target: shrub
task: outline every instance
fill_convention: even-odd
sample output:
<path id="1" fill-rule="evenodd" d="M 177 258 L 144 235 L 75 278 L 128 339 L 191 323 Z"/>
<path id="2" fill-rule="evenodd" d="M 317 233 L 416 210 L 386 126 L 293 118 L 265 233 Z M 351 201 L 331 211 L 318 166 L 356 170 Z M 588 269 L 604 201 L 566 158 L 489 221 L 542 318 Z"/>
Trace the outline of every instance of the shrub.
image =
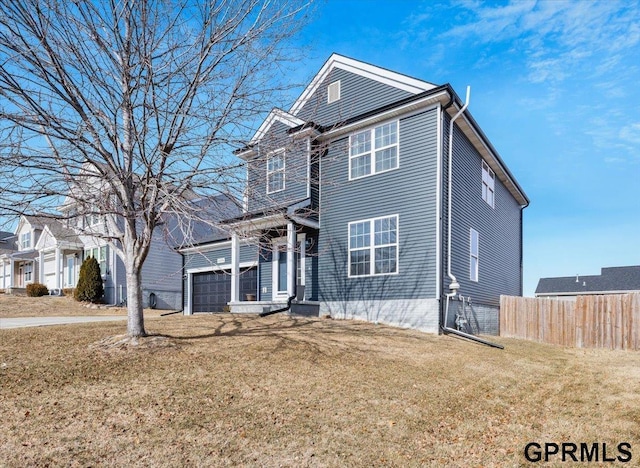
<path id="1" fill-rule="evenodd" d="M 84 260 L 81 266 L 77 285 L 74 292 L 74 298 L 79 301 L 88 301 L 94 303 L 99 302 L 104 293 L 103 285 L 99 265 L 96 259 L 92 257 L 89 257 Z"/>
<path id="2" fill-rule="evenodd" d="M 74 296 L 74 292 L 75 288 L 63 288 L 62 290 L 62 294 L 65 296 L 70 296 L 68 297 Z"/>
<path id="3" fill-rule="evenodd" d="M 49 292 L 47 286 L 43 284 L 39 283 L 31 283 L 26 285 L 26 293 L 28 297 L 39 297 L 47 295 Z"/>

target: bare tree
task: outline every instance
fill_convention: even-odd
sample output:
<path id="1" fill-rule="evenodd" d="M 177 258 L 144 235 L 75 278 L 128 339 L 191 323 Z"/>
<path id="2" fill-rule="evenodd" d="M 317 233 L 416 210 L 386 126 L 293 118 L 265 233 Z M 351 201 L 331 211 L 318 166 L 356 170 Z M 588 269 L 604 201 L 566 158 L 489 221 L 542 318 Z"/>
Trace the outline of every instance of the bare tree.
<path id="1" fill-rule="evenodd" d="M 2 158 L 0 176 L 0 215 L 51 212 L 61 205 L 76 207 L 65 216 L 100 216 L 107 220 L 107 228 L 91 234 L 106 238 L 125 264 L 127 277 L 128 336 L 145 336 L 142 308 L 141 269 L 149 250 L 154 229 L 168 216 L 206 221 L 201 210 L 191 204 L 192 198 L 223 193 L 241 195 L 244 170 L 230 152 L 248 138 L 248 131 L 284 89 L 279 79 L 296 57 L 289 41 L 308 16 L 308 5 L 294 0 L 181 0 L 75 0 L 0 0 L 0 150 Z"/>

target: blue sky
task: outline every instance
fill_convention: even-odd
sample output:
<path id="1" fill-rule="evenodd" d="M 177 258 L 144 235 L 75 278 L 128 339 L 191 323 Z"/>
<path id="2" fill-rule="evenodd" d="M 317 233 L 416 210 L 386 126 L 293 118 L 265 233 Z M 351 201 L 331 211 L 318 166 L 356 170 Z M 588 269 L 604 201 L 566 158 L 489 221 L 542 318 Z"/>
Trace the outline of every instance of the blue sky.
<path id="1" fill-rule="evenodd" d="M 450 83 L 463 99 L 467 84 L 471 86 L 470 111 L 532 201 L 525 211 L 524 240 L 524 295 L 533 295 L 539 277 L 599 274 L 601 267 L 640 264 L 640 4 L 636 1 L 517 1 L 513 2 L 328 0 L 319 4 L 311 23 L 304 29 L 301 42 L 309 44 L 309 51 L 299 70 L 301 82 L 311 78 L 333 51 L 438 84 Z"/>

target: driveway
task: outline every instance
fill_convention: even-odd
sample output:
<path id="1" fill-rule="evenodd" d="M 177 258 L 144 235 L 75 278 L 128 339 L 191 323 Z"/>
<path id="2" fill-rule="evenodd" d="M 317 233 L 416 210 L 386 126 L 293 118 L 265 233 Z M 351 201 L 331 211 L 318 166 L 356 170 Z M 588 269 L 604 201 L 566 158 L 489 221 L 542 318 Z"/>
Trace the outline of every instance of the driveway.
<path id="1" fill-rule="evenodd" d="M 121 315 L 119 316 L 83 316 L 39 317 L 0 318 L 0 329 L 18 328 L 39 326 L 56 325 L 94 322 L 111 321 L 116 321 L 127 320 L 126 316 Z"/>

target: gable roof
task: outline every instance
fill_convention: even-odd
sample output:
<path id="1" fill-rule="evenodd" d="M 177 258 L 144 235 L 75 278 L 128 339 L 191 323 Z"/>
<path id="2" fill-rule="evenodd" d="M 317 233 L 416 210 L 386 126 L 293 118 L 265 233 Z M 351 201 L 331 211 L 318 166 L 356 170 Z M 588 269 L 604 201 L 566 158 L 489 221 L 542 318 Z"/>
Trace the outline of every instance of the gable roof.
<path id="1" fill-rule="evenodd" d="M 289 113 L 278 108 L 274 108 L 256 132 L 250 141 L 250 145 L 254 144 L 262 138 L 268 131 L 273 124 L 278 121 L 290 127 L 296 127 L 304 124 L 304 121 Z"/>
<path id="2" fill-rule="evenodd" d="M 78 235 L 73 229 L 66 226 L 58 220 L 48 219 L 42 233 L 36 245 L 36 250 L 40 250 L 44 247 L 43 243 L 46 241 L 48 236 L 51 236 L 56 242 L 56 244 L 62 244 L 78 248 L 82 248 L 82 243 Z"/>
<path id="3" fill-rule="evenodd" d="M 436 87 L 434 84 L 360 61 L 334 53 L 332 54 L 292 106 L 289 112 L 294 115 L 297 115 L 324 80 L 334 68 L 339 68 L 379 82 L 383 83 L 414 94 L 418 94 Z"/>
<path id="4" fill-rule="evenodd" d="M 291 127 L 289 134 L 312 134 L 320 140 L 332 140 L 362 127 L 393 118 L 431 106 L 438 105 L 451 116 L 463 107 L 463 103 L 449 83 L 438 86 L 434 84 L 334 53 L 325 63 L 288 112 L 274 108 L 248 144 L 234 153 L 244 161 L 258 154 L 254 146 L 277 120 Z M 337 122 L 322 126 L 310 121 L 301 120 L 296 116 L 318 89 L 328 75 L 336 68 L 342 69 L 396 88 L 411 93 L 409 96 Z M 456 122 L 458 126 L 519 204 L 523 207 L 529 206 L 529 200 L 526 194 L 495 149 L 467 109 Z"/>
<path id="5" fill-rule="evenodd" d="M 606 293 L 618 293 L 636 291 L 640 291 L 640 265 L 636 266 L 614 267 L 601 268 L 601 275 L 590 275 L 582 276 L 578 275 L 569 277 L 553 277 L 540 279 L 535 292 L 536 295 L 547 295 L 551 296 L 560 295 L 566 295 L 571 296 L 576 295 Z"/>

